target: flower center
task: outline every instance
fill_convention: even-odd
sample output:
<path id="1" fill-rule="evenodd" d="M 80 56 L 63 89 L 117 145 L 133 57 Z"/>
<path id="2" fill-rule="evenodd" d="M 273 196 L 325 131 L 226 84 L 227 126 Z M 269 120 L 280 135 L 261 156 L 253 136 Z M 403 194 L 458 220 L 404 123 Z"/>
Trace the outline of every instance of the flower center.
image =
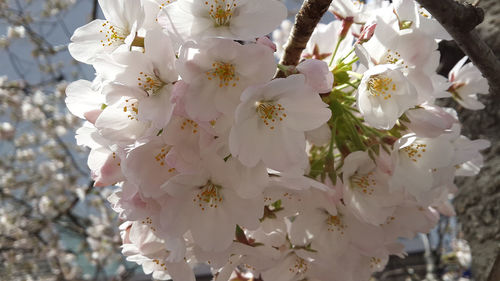
<path id="1" fill-rule="evenodd" d="M 213 69 L 209 71 L 205 72 L 208 80 L 217 79 L 219 80 L 219 87 L 227 86 L 231 83 L 232 87 L 236 86 L 239 79 L 236 75 L 235 73 L 235 69 L 234 65 L 228 63 L 220 62 L 214 62 L 212 65 Z"/>
<path id="2" fill-rule="evenodd" d="M 360 175 L 356 172 L 350 179 L 351 183 L 351 187 L 355 188 L 359 188 L 363 193 L 368 195 L 372 195 L 374 191 L 374 188 L 377 184 L 376 180 L 373 177 L 373 172 L 369 172 L 369 173 L 364 175 Z"/>
<path id="3" fill-rule="evenodd" d="M 137 120 L 138 110 L 138 103 L 136 100 L 132 101 L 128 99 L 126 100 L 125 101 L 125 106 L 123 107 L 123 111 L 126 113 L 128 113 L 127 117 L 131 120 Z"/>
<path id="4" fill-rule="evenodd" d="M 405 62 L 401 57 L 400 53 L 397 51 L 393 51 L 389 49 L 388 49 L 383 57 L 381 58 L 380 63 L 381 64 L 391 64 L 404 66 L 405 69 L 408 69 L 408 65 Z"/>
<path id="5" fill-rule="evenodd" d="M 380 258 L 375 257 L 371 257 L 370 260 L 370 266 L 369 264 L 370 269 L 378 268 L 380 266 L 381 262 L 382 262 Z"/>
<path id="6" fill-rule="evenodd" d="M 103 33 L 105 35 L 105 39 L 104 39 L 100 41 L 103 47 L 104 46 L 111 46 L 115 43 L 119 45 L 124 44 L 124 41 L 127 36 L 129 32 L 127 32 L 124 30 L 118 27 L 114 26 L 108 21 L 106 21 L 106 22 L 102 24 L 102 28 L 99 33 Z"/>
<path id="7" fill-rule="evenodd" d="M 198 132 L 198 128 L 199 124 L 194 121 L 190 119 L 184 119 L 184 120 L 181 124 L 180 129 L 183 130 L 187 130 L 185 129 L 192 131 L 193 134 L 195 134 Z"/>
<path id="8" fill-rule="evenodd" d="M 155 159 L 157 163 L 161 166 L 165 166 L 165 160 L 167 155 L 170 151 L 172 147 L 173 146 L 168 145 L 164 145 L 161 149 L 159 153 L 154 156 Z M 171 173 L 175 171 L 175 168 L 169 168 L 167 172 Z"/>
<path id="9" fill-rule="evenodd" d="M 218 208 L 218 204 L 222 203 L 223 198 L 220 192 L 221 186 L 213 183 L 209 180 L 205 185 L 200 187 L 198 192 L 193 200 L 194 203 L 198 204 L 198 205 L 203 212 L 207 208 Z"/>
<path id="10" fill-rule="evenodd" d="M 285 108 L 280 104 L 275 104 L 272 102 L 261 101 L 255 103 L 256 110 L 260 118 L 269 129 L 274 130 L 277 123 L 282 121 L 288 116 L 285 112 Z"/>
<path id="11" fill-rule="evenodd" d="M 212 0 L 210 1 L 205 1 L 205 5 L 209 7 L 209 16 L 213 19 L 215 27 L 224 26 L 229 26 L 232 17 L 234 13 L 234 9 L 235 9 L 237 5 L 234 0 Z"/>
<path id="12" fill-rule="evenodd" d="M 413 161 L 413 162 L 417 162 L 418 158 L 420 158 L 422 157 L 422 153 L 425 153 L 427 145 L 425 144 L 412 144 L 408 146 L 403 148 L 402 151 L 406 153 L 409 159 Z"/>
<path id="13" fill-rule="evenodd" d="M 373 75 L 375 76 L 371 76 L 368 82 L 368 88 L 372 96 L 377 97 L 383 97 L 384 101 L 392 97 L 391 92 L 392 92 L 396 91 L 397 87 L 396 85 L 391 78 L 379 75 Z"/>
<path id="14" fill-rule="evenodd" d="M 141 72 L 140 71 L 138 78 L 137 77 L 138 82 L 138 86 L 142 89 L 147 92 L 149 96 L 159 94 L 161 88 L 167 84 L 160 80 L 156 74 L 151 75 L 147 73 Z"/>
<path id="15" fill-rule="evenodd" d="M 453 97 L 457 99 L 462 100 L 462 98 L 459 93 L 458 90 L 466 84 L 462 82 L 458 82 L 460 83 L 454 83 L 446 90 L 449 92 L 453 95 Z M 454 78 L 452 74 L 452 79 L 451 77 L 450 82 L 453 82 Z"/>
<path id="16" fill-rule="evenodd" d="M 342 220 L 342 216 L 339 214 L 335 216 L 329 215 L 328 216 L 326 222 L 328 229 L 329 232 L 334 232 L 336 231 L 343 235 L 344 233 L 344 231 L 347 227 L 348 226 L 344 224 Z"/>
<path id="17" fill-rule="evenodd" d="M 156 231 L 156 229 L 153 225 L 153 221 L 152 221 L 151 217 L 148 216 L 147 218 L 141 221 L 143 223 L 141 224 L 148 225 L 149 227 L 152 231 Z"/>
<path id="18" fill-rule="evenodd" d="M 308 270 L 308 263 L 303 259 L 299 257 L 296 257 L 294 265 L 289 267 L 289 271 L 296 274 L 305 274 Z"/>

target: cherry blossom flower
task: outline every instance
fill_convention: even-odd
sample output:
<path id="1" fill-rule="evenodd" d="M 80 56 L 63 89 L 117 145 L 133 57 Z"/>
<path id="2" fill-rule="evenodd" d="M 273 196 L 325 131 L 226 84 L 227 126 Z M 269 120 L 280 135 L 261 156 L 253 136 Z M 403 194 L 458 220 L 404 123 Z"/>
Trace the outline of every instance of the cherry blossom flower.
<path id="1" fill-rule="evenodd" d="M 330 118 L 331 112 L 326 108 L 326 104 L 322 102 L 319 96 L 312 91 L 305 83 L 305 77 L 301 75 L 292 75 L 285 79 L 276 79 L 264 85 L 247 88 L 241 98 L 242 102 L 236 110 L 235 124 L 231 130 L 229 141 L 230 150 L 233 156 L 238 158 L 243 164 L 252 167 L 262 160 L 269 167 L 278 170 L 287 170 L 294 166 L 301 165 L 306 157 L 305 150 L 305 139 L 304 132 L 320 127 Z M 259 136 L 257 138 L 249 136 Z"/>
<path id="2" fill-rule="evenodd" d="M 100 114 L 102 106 L 105 102 L 105 96 L 100 93 L 90 81 L 84 80 L 80 80 L 70 83 L 65 91 L 67 96 L 65 100 L 66 105 L 72 114 L 80 118 L 89 120 L 89 117 L 95 115 L 95 113 Z M 91 123 L 95 123 L 95 118 L 90 118 L 92 120 Z"/>
<path id="3" fill-rule="evenodd" d="M 357 151 L 350 154 L 346 157 L 343 168 L 342 166 L 344 183 L 343 197 L 345 203 L 359 219 L 371 224 L 378 225 L 384 223 L 389 216 L 393 213 L 397 205 L 401 204 L 403 200 L 403 193 L 399 192 L 389 192 L 389 182 L 390 175 L 383 172 L 369 156 L 366 152 Z"/>
<path id="4" fill-rule="evenodd" d="M 232 39 L 247 40 L 251 40 L 267 34 L 277 27 L 286 16 L 286 7 L 280 1 L 272 0 L 210 0 L 206 1 L 184 0 L 179 0 L 174 3 L 164 8 L 164 14 L 159 17 L 159 23 L 174 36 L 180 37 L 184 40 L 212 37 L 222 37 Z"/>
<path id="5" fill-rule="evenodd" d="M 487 80 L 483 77 L 478 69 L 471 63 L 466 63 L 469 57 L 464 57 L 453 67 L 448 76 L 449 80 L 452 84 L 448 90 L 459 104 L 468 109 L 475 110 L 480 110 L 486 106 L 477 100 L 477 94 L 489 94 Z"/>
<path id="6" fill-rule="evenodd" d="M 410 31 L 406 30 L 399 32 L 389 23 L 385 22 L 386 18 L 377 18 L 374 36 L 367 42 L 356 48 L 361 49 L 365 48 L 367 52 L 357 52 L 363 64 L 368 68 L 372 65 L 385 64 L 392 64 L 400 66 L 402 71 L 415 88 L 418 94 L 418 103 L 431 102 L 437 97 L 438 89 L 434 89 L 435 71 L 439 63 L 439 55 L 437 42 L 433 38 L 419 30 Z"/>
<path id="7" fill-rule="evenodd" d="M 141 1 L 113 0 L 99 0 L 99 4 L 102 10 L 106 20 L 97 19 L 77 29 L 71 39 L 72 43 L 69 44 L 68 48 L 71 54 L 75 59 L 85 63 L 91 63 L 94 58 L 100 54 L 112 53 L 116 50 L 123 51 L 130 47 L 136 35 L 135 33 L 144 20 L 144 11 Z"/>
<path id="8" fill-rule="evenodd" d="M 417 29 L 422 31 L 437 39 L 450 40 L 452 39 L 446 30 L 432 17 L 430 13 L 417 3 L 412 0 L 395 0 L 393 3 L 394 14 L 396 15 L 397 19 L 397 24 L 400 29 Z"/>
<path id="9" fill-rule="evenodd" d="M 84 126 L 77 130 L 77 144 L 86 146 L 90 148 L 90 152 L 87 163 L 91 171 L 92 178 L 95 182 L 94 186 L 105 186 L 114 184 L 123 180 L 124 178 L 121 168 L 121 159 L 124 158 L 124 150 L 110 142 L 99 134 L 97 129 L 91 123 L 85 123 Z"/>
<path id="10" fill-rule="evenodd" d="M 372 1 L 368 4 L 363 3 L 365 2 L 354 0 L 336 0 L 338 1 L 333 1 L 330 5 L 329 11 L 331 12 L 341 19 L 345 19 L 350 17 L 353 18 L 354 23 L 362 24 L 366 23 L 375 12 L 375 10 L 384 7 L 388 4 L 386 1 Z"/>
<path id="11" fill-rule="evenodd" d="M 423 137 L 433 138 L 445 133 L 446 130 L 451 129 L 452 125 L 458 122 L 458 120 L 450 114 L 441 108 L 435 105 L 424 104 L 417 108 L 409 110 L 405 113 L 409 120 L 409 122 L 404 122 L 404 124 L 418 136 Z"/>
<path id="12" fill-rule="evenodd" d="M 378 65 L 371 68 L 365 72 L 358 90 L 358 106 L 361 113 L 364 117 L 367 123 L 376 128 L 388 130 L 392 128 L 400 116 L 407 110 L 417 104 L 417 94 L 414 86 L 412 85 L 401 71 L 399 66 L 388 64 L 383 65 Z"/>
<path id="13" fill-rule="evenodd" d="M 258 44 L 252 44 L 242 45 L 231 40 L 223 39 L 207 39 L 198 44 L 193 42 L 189 42 L 183 45 L 180 51 L 179 59 L 176 64 L 183 81 L 189 85 L 184 97 L 185 110 L 190 117 L 196 120 L 209 121 L 217 118 L 222 113 L 232 116 L 239 102 L 241 93 L 248 86 L 267 82 L 272 78 L 276 70 L 276 65 L 272 52 L 268 47 Z"/>
<path id="14" fill-rule="evenodd" d="M 314 59 L 306 59 L 299 64 L 296 68 L 298 72 L 304 75 L 306 79 L 306 83 L 313 88 L 316 92 L 321 93 L 328 93 L 332 90 L 334 79 L 332 72 L 328 69 L 328 65 L 323 61 L 318 60 Z"/>
<path id="15" fill-rule="evenodd" d="M 338 41 L 342 25 L 341 21 L 333 21 L 327 24 L 319 23 L 313 32 L 310 39 L 307 44 L 302 56 L 306 58 L 311 58 L 325 61 L 329 63 L 332 58 L 333 52 Z M 334 59 L 338 59 L 347 55 L 350 50 L 351 52 L 354 37 L 351 33 L 347 33 L 345 37 L 340 44 Z"/>
<path id="16" fill-rule="evenodd" d="M 149 226 L 145 225 L 140 222 L 135 222 L 126 227 L 122 234 L 124 242 L 122 248 L 122 253 L 127 256 L 127 260 L 135 262 L 141 265 L 145 274 L 149 274 L 153 273 L 153 278 L 161 280 L 167 280 L 171 278 L 176 281 L 194 281 L 195 277 L 191 268 L 185 260 L 175 261 L 169 260 L 170 252 L 165 246 L 162 240 L 155 236 L 154 231 L 151 230 Z"/>
<path id="17" fill-rule="evenodd" d="M 189 230 L 195 243 L 205 250 L 221 251 L 228 248 L 232 242 L 235 228 L 237 224 L 250 229 L 256 229 L 263 212 L 263 201 L 261 195 L 250 198 L 243 198 L 238 195 L 237 186 L 250 179 L 241 176 L 242 173 L 235 172 L 235 163 L 227 163 L 220 157 L 212 154 L 201 158 L 206 163 L 205 168 L 196 174 L 180 174 L 170 179 L 162 188 L 174 197 L 172 201 L 164 206 L 162 217 L 171 219 L 162 221 L 162 225 L 165 232 L 173 236 L 183 235 L 185 231 Z M 253 183 L 263 185 L 267 183 Z M 248 182 L 249 188 L 253 185 Z"/>
<path id="18" fill-rule="evenodd" d="M 168 37 L 159 29 L 148 31 L 144 40 L 145 52 L 135 51 L 114 54 L 109 57 L 99 57 L 94 63 L 97 73 L 101 78 L 107 81 L 113 81 L 129 87 L 112 87 L 108 88 L 107 95 L 116 95 L 127 96 L 134 95 L 138 97 L 137 102 L 137 119 L 141 121 L 151 121 L 153 126 L 158 129 L 165 127 L 169 121 L 174 109 L 175 104 L 171 101 L 174 88 L 174 84 L 178 79 L 178 75 L 175 69 L 175 55 Z M 137 95 L 137 91 L 144 91 L 143 95 Z"/>
<path id="19" fill-rule="evenodd" d="M 391 190 L 396 190 L 402 187 L 411 194 L 418 200 L 422 202 L 429 199 L 428 191 L 433 187 L 433 174 L 437 169 L 452 166 L 453 148 L 450 141 L 446 135 L 442 135 L 436 138 L 418 138 L 413 134 L 409 134 L 400 139 L 395 146 L 396 165 L 393 176 L 390 181 Z"/>
<path id="20" fill-rule="evenodd" d="M 95 122 L 95 125 L 101 135 L 108 139 L 124 145 L 130 144 L 142 137 L 149 134 L 147 132 L 151 127 L 150 121 L 144 121 L 139 120 L 139 101 L 148 95 L 147 93 L 141 90 L 128 87 L 122 84 L 114 83 L 106 85 L 103 89 L 103 92 L 106 97 L 106 106 Z M 121 95 L 126 93 L 126 97 Z"/>

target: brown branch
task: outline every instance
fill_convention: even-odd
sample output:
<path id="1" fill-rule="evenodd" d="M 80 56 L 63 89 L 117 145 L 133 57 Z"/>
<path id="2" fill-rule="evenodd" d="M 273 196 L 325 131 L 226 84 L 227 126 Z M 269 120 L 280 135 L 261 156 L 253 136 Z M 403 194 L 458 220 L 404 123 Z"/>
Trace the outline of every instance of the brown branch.
<path id="1" fill-rule="evenodd" d="M 98 0 L 94 0 L 93 3 L 91 15 L 91 21 L 95 20 L 96 18 L 97 20 L 98 14 L 98 9 L 99 5 L 98 4 Z"/>
<path id="2" fill-rule="evenodd" d="M 328 8 L 332 0 L 306 0 L 296 16 L 295 23 L 293 27 L 289 38 L 285 48 L 284 54 L 280 62 L 280 64 L 288 66 L 294 66 L 298 64 L 302 53 L 306 46 L 314 29 Z M 284 77 L 285 75 L 283 71 L 279 71 L 276 75 L 276 77 Z"/>
<path id="3" fill-rule="evenodd" d="M 492 266 L 492 268 L 488 277 L 487 281 L 493 281 L 500 280 L 500 251 L 499 251 L 495 260 Z"/>
<path id="4" fill-rule="evenodd" d="M 475 28 L 478 24 L 482 22 L 484 18 L 484 13 L 482 9 L 469 4 L 462 4 L 452 0 L 416 0 L 437 19 L 449 33 L 468 57 L 481 72 L 483 76 L 487 79 L 490 87 L 490 93 L 500 93 L 500 62 L 491 49 L 480 37 L 478 32 Z"/>

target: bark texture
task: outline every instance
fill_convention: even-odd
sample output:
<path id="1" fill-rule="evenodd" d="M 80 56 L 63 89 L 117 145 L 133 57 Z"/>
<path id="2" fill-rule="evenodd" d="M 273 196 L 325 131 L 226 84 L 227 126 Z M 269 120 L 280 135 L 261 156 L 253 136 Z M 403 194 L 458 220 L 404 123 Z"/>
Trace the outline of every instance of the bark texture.
<path id="1" fill-rule="evenodd" d="M 500 281 L 500 276 L 488 276 L 492 270 L 493 264 L 500 251 L 500 161 L 499 157 L 500 153 L 500 92 L 494 92 L 489 95 L 483 96 L 482 100 L 486 106 L 485 110 L 479 111 L 459 110 L 459 116 L 463 124 L 463 133 L 473 139 L 481 137 L 489 139 L 492 143 L 491 148 L 484 152 L 485 160 L 485 165 L 480 174 L 472 178 L 462 178 L 457 180 L 459 191 L 454 203 L 465 237 L 469 242 L 472 249 L 472 270 L 476 281 Z M 482 0 L 479 6 L 485 10 L 485 21 L 478 26 L 480 36 L 489 44 L 497 58 L 500 58 L 500 0 Z"/>
<path id="2" fill-rule="evenodd" d="M 460 47 L 481 72 L 488 81 L 490 88 L 490 93 L 500 92 L 500 61 L 497 60 L 492 50 L 480 37 L 479 33 L 475 28 L 478 24 L 482 22 L 484 18 L 484 14 L 483 10 L 467 3 L 463 4 L 453 0 L 417 0 L 420 4 L 430 12 L 443 26 L 449 33 Z"/>

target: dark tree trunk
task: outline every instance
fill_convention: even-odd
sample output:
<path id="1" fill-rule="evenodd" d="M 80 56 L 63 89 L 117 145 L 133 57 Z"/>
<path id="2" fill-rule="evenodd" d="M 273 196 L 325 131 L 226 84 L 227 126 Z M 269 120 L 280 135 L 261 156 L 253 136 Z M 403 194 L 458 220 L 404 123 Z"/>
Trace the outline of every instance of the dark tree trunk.
<path id="1" fill-rule="evenodd" d="M 498 156 L 500 152 L 500 92 L 492 95 L 483 96 L 482 100 L 486 106 L 485 110 L 479 111 L 459 110 L 459 116 L 463 126 L 463 134 L 472 139 L 485 138 L 491 141 L 491 147 L 483 153 L 485 157 L 485 165 L 478 176 L 467 178 L 459 178 L 456 182 L 459 188 L 459 192 L 454 201 L 455 208 L 465 237 L 469 242 L 472 250 L 472 270 L 476 281 L 486 281 L 492 266 L 500 250 L 500 160 Z M 478 27 L 481 35 L 493 50 L 497 57 L 500 57 L 500 0 L 481 0 L 480 5 L 486 13 L 484 22 Z"/>

